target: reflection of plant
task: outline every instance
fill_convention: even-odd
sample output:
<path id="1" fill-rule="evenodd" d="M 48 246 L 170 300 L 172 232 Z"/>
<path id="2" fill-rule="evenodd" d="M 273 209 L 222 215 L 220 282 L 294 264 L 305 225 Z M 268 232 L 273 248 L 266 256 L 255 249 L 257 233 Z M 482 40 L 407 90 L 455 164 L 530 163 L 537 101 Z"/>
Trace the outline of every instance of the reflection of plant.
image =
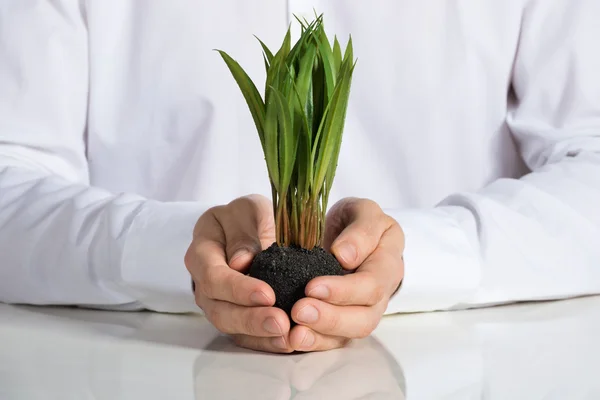
<path id="1" fill-rule="evenodd" d="M 332 47 L 325 33 L 322 14 L 312 22 L 300 21 L 302 33 L 296 44 L 292 48 L 289 28 L 279 50 L 274 55 L 261 40 L 267 74 L 263 99 L 252 81 L 239 64 L 223 51 L 219 51 L 236 81 L 248 105 L 261 141 L 272 189 L 277 243 L 284 246 L 295 245 L 308 249 L 321 245 L 328 200 L 337 166 L 354 66 L 352 41 L 350 37 L 343 56 L 339 42 L 336 37 Z"/>

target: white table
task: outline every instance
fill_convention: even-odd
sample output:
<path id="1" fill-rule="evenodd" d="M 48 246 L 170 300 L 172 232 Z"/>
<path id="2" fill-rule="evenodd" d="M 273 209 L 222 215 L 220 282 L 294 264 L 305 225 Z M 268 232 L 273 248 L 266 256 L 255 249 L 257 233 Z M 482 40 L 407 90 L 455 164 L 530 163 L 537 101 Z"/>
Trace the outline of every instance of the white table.
<path id="1" fill-rule="evenodd" d="M 95 311 L 75 309 L 0 305 L 0 400 L 23 399 L 262 399 L 496 399 L 509 400 L 558 399 L 563 400 L 600 399 L 600 296 L 565 301 L 518 305 L 471 311 L 391 316 L 384 319 L 372 337 L 355 342 L 345 349 L 321 353 L 289 355 L 270 355 L 238 349 L 215 331 L 201 316 Z"/>

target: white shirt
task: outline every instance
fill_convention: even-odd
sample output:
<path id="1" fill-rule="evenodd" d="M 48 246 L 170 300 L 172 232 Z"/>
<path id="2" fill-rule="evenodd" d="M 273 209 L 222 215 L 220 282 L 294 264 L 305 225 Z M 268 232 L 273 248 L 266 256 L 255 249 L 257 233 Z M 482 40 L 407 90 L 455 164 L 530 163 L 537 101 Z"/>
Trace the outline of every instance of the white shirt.
<path id="1" fill-rule="evenodd" d="M 519 301 L 561 298 L 600 292 L 600 0 L 467 0 L 405 1 L 291 0 L 148 1 L 4 0 L 0 3 L 0 301 L 12 303 L 65 304 L 178 312 L 196 310 L 183 260 L 196 219 L 208 208 L 250 193 L 270 194 L 264 158 L 249 111 L 231 75 L 214 48 L 223 49 L 239 61 L 259 85 L 264 76 L 262 55 L 254 33 L 274 49 L 279 45 L 293 14 L 311 16 L 324 11 L 327 30 L 345 40 L 351 32 L 358 57 L 340 160 L 330 204 L 348 195 L 374 199 L 403 226 L 406 236 L 406 272 L 402 290 L 391 300 L 387 313 L 464 308 Z"/>

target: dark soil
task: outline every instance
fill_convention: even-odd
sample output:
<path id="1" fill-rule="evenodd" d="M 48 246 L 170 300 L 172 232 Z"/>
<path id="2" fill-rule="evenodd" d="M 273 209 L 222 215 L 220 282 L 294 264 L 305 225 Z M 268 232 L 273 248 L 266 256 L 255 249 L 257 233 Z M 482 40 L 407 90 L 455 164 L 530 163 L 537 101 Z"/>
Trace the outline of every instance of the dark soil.
<path id="1" fill-rule="evenodd" d="M 321 248 L 315 248 L 311 251 L 296 247 L 280 247 L 275 243 L 255 257 L 249 270 L 250 276 L 266 282 L 273 288 L 276 296 L 275 307 L 281 308 L 290 316 L 293 305 L 299 300 L 305 296 L 305 288 L 309 281 L 319 276 L 332 275 L 343 275 L 343 269 L 335 257 Z"/>

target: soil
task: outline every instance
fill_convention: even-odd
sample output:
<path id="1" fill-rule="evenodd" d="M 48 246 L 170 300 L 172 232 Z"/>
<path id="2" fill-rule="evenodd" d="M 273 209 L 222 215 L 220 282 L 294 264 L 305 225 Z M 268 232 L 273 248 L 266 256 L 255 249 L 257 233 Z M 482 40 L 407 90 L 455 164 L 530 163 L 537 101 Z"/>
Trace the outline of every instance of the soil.
<path id="1" fill-rule="evenodd" d="M 290 316 L 293 305 L 299 300 L 305 296 L 305 288 L 309 281 L 319 276 L 332 275 L 343 275 L 343 269 L 335 257 L 318 246 L 311 251 L 297 247 L 280 247 L 275 243 L 255 257 L 249 270 L 249 276 L 265 281 L 272 287 L 276 296 L 275 307 L 281 308 Z"/>

